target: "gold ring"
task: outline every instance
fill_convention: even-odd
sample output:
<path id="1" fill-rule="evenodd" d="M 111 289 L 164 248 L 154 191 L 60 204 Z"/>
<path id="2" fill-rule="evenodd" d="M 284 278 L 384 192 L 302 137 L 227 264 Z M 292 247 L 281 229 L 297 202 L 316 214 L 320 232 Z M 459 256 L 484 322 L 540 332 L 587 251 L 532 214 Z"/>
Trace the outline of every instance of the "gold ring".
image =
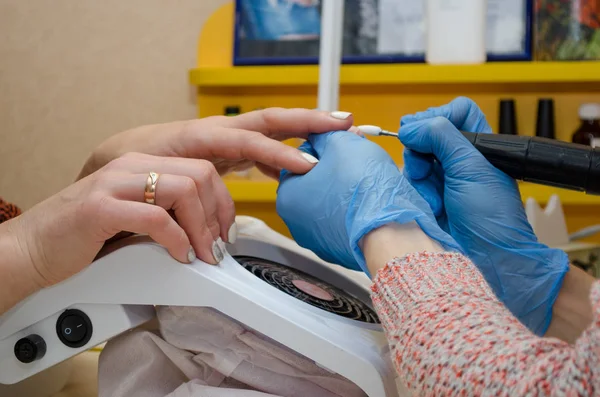
<path id="1" fill-rule="evenodd" d="M 160 174 L 154 172 L 150 172 L 147 179 L 145 188 L 144 197 L 145 202 L 149 204 L 155 204 L 155 197 L 156 187 Z"/>

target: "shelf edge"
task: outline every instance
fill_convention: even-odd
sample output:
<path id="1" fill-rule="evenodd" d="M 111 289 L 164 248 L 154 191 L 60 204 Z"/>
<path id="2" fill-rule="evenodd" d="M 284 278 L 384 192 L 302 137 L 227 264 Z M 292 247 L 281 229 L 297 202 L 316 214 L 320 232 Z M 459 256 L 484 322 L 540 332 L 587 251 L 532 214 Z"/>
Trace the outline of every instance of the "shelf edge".
<path id="1" fill-rule="evenodd" d="M 437 66 L 418 64 L 342 65 L 340 80 L 342 85 L 413 84 L 477 84 L 542 83 L 589 83 L 600 82 L 600 61 L 588 62 L 534 62 L 490 63 L 479 65 L 449 65 Z M 286 66 L 245 66 L 218 68 L 197 68 L 189 71 L 189 79 L 191 84 L 203 87 L 266 86 L 316 85 L 318 78 L 318 67 L 314 65 Z"/>
<path id="2" fill-rule="evenodd" d="M 531 197 L 541 204 L 545 204 L 552 194 L 558 194 L 563 205 L 596 205 L 600 206 L 600 196 L 592 196 L 579 192 L 526 183 L 519 183 L 522 200 L 524 201 Z M 243 181 L 227 180 L 226 185 L 231 195 L 235 202 L 246 203 L 274 203 L 276 199 L 277 182 L 267 181 Z"/>

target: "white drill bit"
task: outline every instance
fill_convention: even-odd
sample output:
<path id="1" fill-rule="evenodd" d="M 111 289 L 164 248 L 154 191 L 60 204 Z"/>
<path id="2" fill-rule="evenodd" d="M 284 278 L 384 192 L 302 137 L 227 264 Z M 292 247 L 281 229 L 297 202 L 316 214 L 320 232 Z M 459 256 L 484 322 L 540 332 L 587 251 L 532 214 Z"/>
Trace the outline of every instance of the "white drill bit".
<path id="1" fill-rule="evenodd" d="M 398 137 L 398 135 L 399 134 L 388 131 L 382 129 L 381 127 L 372 125 L 361 125 L 357 127 L 360 131 L 366 135 L 375 136 L 389 136 Z"/>

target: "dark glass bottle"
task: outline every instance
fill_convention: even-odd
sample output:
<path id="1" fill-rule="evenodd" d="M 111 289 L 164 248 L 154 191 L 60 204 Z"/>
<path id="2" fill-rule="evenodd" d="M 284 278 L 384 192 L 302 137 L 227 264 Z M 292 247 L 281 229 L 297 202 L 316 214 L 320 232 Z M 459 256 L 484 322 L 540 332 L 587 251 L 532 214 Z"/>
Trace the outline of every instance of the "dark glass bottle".
<path id="1" fill-rule="evenodd" d="M 555 126 L 554 103 L 553 99 L 548 98 L 538 99 L 537 119 L 536 124 L 536 136 L 551 139 L 555 139 Z"/>
<path id="2" fill-rule="evenodd" d="M 600 104 L 588 103 L 580 106 L 579 113 L 581 123 L 579 127 L 574 133 L 572 137 L 572 142 L 596 147 L 600 146 Z"/>
<path id="3" fill-rule="evenodd" d="M 227 106 L 226 108 L 225 106 L 224 115 L 227 116 L 235 116 L 240 114 L 241 112 L 240 107 L 238 106 Z"/>
<path id="4" fill-rule="evenodd" d="M 504 99 L 500 101 L 499 112 L 499 125 L 498 134 L 518 135 L 517 129 L 516 112 L 515 105 L 515 101 L 511 99 Z"/>

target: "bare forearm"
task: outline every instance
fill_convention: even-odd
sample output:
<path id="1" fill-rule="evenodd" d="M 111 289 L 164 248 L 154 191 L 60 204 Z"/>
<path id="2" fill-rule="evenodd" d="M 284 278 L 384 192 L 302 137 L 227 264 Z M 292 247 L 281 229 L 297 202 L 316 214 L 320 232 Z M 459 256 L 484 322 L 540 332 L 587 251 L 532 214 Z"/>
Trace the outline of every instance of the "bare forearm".
<path id="1" fill-rule="evenodd" d="M 499 395 L 551 394 L 561 395 L 576 394 L 595 395 L 593 391 L 600 389 L 595 371 L 597 359 L 597 329 L 591 329 L 573 346 L 555 339 L 537 337 L 522 324 L 500 303 L 475 266 L 464 255 L 449 253 L 433 252 L 421 231 L 412 229 L 414 236 L 409 236 L 410 227 L 388 227 L 370 233 L 363 241 L 363 248 L 374 283 L 372 287 L 372 300 L 390 342 L 391 356 L 401 380 L 409 390 L 418 395 L 454 395 L 458 389 L 470 395 L 492 394 Z M 565 306 L 565 312 L 573 303 L 563 298 Z M 580 284 L 574 278 L 572 287 Z M 570 282 L 564 286 L 566 292 L 569 288 Z"/>
<path id="2" fill-rule="evenodd" d="M 400 257 L 409 253 L 426 251 L 429 252 L 443 252 L 443 248 L 436 242 L 430 239 L 420 228 L 414 221 L 406 225 L 392 224 L 382 227 L 373 231 L 363 238 L 361 242 L 362 247 L 370 274 L 373 278 L 379 269 L 383 268 L 389 261 L 395 257 Z"/>
<path id="3" fill-rule="evenodd" d="M 552 320 L 545 336 L 558 338 L 572 344 L 591 323 L 593 314 L 590 302 L 590 291 L 595 279 L 576 267 L 572 266 L 566 276 L 554 306 Z M 363 249 L 371 277 L 376 275 L 377 271 L 393 258 L 416 252 L 441 252 L 442 248 L 426 236 L 415 223 L 407 225 L 389 225 L 374 231 L 363 239 Z"/>
<path id="4" fill-rule="evenodd" d="M 17 220 L 13 219 L 4 223 L 0 224 L 0 315 L 6 312 L 16 304 L 41 288 L 37 282 L 28 250 L 18 235 L 16 224 Z"/>
<path id="5" fill-rule="evenodd" d="M 568 342 L 572 344 L 591 323 L 593 318 L 593 312 L 590 300 L 590 292 L 595 279 L 591 276 L 580 269 L 571 265 L 569 271 L 566 275 L 556 301 L 553 307 L 553 316 L 547 332 L 545 336 L 550 337 L 555 337 Z"/>

